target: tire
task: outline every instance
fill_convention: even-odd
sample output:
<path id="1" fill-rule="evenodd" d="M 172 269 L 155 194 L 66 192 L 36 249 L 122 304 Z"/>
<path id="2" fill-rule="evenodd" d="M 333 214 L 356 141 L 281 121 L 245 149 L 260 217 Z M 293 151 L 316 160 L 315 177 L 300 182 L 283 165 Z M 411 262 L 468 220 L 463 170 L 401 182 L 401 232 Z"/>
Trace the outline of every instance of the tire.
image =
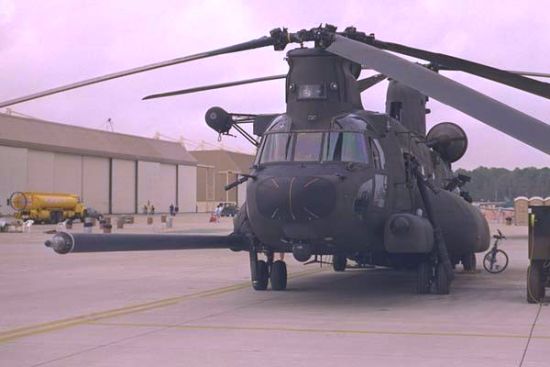
<path id="1" fill-rule="evenodd" d="M 472 272 L 476 270 L 477 266 L 477 261 L 475 253 L 471 252 L 473 253 L 468 253 L 463 255 L 461 259 L 462 264 L 463 266 L 463 270 L 468 272 Z"/>
<path id="2" fill-rule="evenodd" d="M 502 250 L 499 249 L 495 251 L 490 251 L 484 256 L 483 265 L 486 270 L 491 273 L 496 274 L 501 272 L 505 270 L 508 264 L 509 260 L 508 255 Z"/>
<path id="3" fill-rule="evenodd" d="M 416 289 L 418 294 L 426 294 L 430 293 L 431 282 L 432 278 L 432 267 L 429 262 L 425 261 L 418 264 L 417 269 L 417 285 Z"/>
<path id="4" fill-rule="evenodd" d="M 531 261 L 531 265 L 528 267 L 527 278 L 527 299 L 528 303 L 540 303 L 545 296 L 545 276 L 543 270 L 543 263 L 540 261 Z"/>
<path id="5" fill-rule="evenodd" d="M 339 254 L 334 254 L 332 260 L 333 266 L 333 270 L 337 272 L 341 272 L 345 271 L 347 264 L 347 258 L 345 255 Z"/>
<path id="6" fill-rule="evenodd" d="M 266 290 L 268 285 L 269 277 L 268 267 L 266 262 L 262 260 L 258 260 L 256 264 L 256 275 L 257 279 L 252 279 L 252 285 L 254 290 Z"/>
<path id="7" fill-rule="evenodd" d="M 271 284 L 271 288 L 276 291 L 285 290 L 287 286 L 287 269 L 286 264 L 283 260 L 278 260 L 273 263 L 271 270 L 270 278 Z"/>
<path id="8" fill-rule="evenodd" d="M 441 262 L 437 264 L 435 272 L 435 282 L 436 292 L 437 294 L 446 295 L 450 293 L 450 281 L 449 279 L 443 263 Z"/>

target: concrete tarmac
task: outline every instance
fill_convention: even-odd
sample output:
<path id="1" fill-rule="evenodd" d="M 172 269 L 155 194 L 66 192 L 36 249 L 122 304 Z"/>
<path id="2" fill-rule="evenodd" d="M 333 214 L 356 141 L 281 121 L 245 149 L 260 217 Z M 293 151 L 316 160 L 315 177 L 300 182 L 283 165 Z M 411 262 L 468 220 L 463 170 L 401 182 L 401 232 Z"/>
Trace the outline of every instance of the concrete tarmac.
<path id="1" fill-rule="evenodd" d="M 0 366 L 32 366 L 274 366 L 519 366 L 528 343 L 523 366 L 550 366 L 550 310 L 547 303 L 540 306 L 526 304 L 527 239 L 525 227 L 498 226 L 509 238 L 500 245 L 510 256 L 510 265 L 503 273 L 495 275 L 482 271 L 464 274 L 458 265 L 451 295 L 415 295 L 415 274 L 384 269 L 353 269 L 337 274 L 327 266 L 303 265 L 286 256 L 290 275 L 288 291 L 252 291 L 249 280 L 248 254 L 222 250 L 206 250 L 57 255 L 42 245 L 51 236 L 42 232 L 56 226 L 34 226 L 31 233 L 0 235 Z M 208 215 L 179 215 L 171 231 L 181 233 L 230 233 L 232 220 L 224 218 L 221 223 L 208 223 Z M 147 227 L 143 216 L 122 231 L 128 233 L 162 232 L 157 216 L 155 224 Z M 479 268 L 484 254 L 477 254 Z M 73 231 L 81 231 L 80 224 Z"/>

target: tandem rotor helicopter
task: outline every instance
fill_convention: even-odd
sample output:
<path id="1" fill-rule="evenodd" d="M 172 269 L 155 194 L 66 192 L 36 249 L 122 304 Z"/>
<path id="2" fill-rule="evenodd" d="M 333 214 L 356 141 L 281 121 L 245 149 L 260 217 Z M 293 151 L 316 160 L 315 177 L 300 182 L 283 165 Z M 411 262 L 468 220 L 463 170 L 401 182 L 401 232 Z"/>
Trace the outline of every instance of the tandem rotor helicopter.
<path id="1" fill-rule="evenodd" d="M 201 87 L 147 96 L 151 99 L 286 77 L 286 112 L 275 115 L 253 115 L 231 114 L 218 107 L 209 109 L 205 117 L 207 124 L 222 136 L 234 129 L 257 147 L 257 155 L 251 170 L 225 189 L 247 182 L 247 200 L 235 222 L 232 235 L 112 234 L 58 233 L 45 243 L 58 253 L 222 248 L 249 252 L 252 285 L 255 290 L 284 290 L 287 285 L 286 263 L 281 260 L 274 261 L 274 252 L 291 252 L 298 261 L 305 262 L 318 255 L 332 255 L 334 271 L 344 271 L 348 259 L 367 265 L 416 269 L 417 293 L 449 294 L 455 264 L 461 263 L 466 270 L 475 269 L 475 253 L 488 249 L 490 238 L 488 224 L 462 187 L 470 178 L 452 173 L 451 164 L 461 158 L 467 149 L 467 137 L 459 126 L 450 122 L 439 123 L 426 133 L 426 103 L 429 97 L 455 108 L 532 147 L 550 155 L 550 126 L 545 123 L 439 74 L 439 70 L 460 70 L 550 99 L 550 84 L 524 76 L 548 77 L 548 74 L 506 71 L 455 57 L 383 41 L 349 27 L 340 33 L 331 24 L 293 33 L 283 29 L 273 29 L 268 36 L 224 48 L 111 74 L 0 103 L 1 107 L 133 74 L 213 56 L 271 46 L 280 51 L 293 42 L 301 46 L 287 52 L 288 74 Z M 390 78 L 385 114 L 363 110 L 360 93 L 386 78 Z M 381 74 L 358 81 L 362 67 L 373 69 Z M 393 52 L 428 61 L 428 66 L 403 60 Z M 252 123 L 255 137 L 242 128 L 243 123 Z M 315 42 L 312 48 L 304 47 L 304 42 Z"/>

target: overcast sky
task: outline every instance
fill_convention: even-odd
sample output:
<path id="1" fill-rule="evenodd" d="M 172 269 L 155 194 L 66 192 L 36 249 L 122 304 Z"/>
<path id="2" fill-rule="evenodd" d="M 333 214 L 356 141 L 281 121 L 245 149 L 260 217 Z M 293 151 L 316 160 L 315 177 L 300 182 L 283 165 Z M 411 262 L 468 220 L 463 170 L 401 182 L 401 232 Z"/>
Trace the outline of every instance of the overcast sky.
<path id="1" fill-rule="evenodd" d="M 504 69 L 550 72 L 550 16 L 548 0 L 530 1 L 446 1 L 428 0 L 406 1 L 218 1 L 157 0 L 153 1 L 123 0 L 0 0 L 0 100 L 5 100 L 103 74 L 238 43 L 268 34 L 272 28 L 285 26 L 294 31 L 327 22 L 344 28 L 350 24 L 367 33 L 375 33 L 377 38 L 453 55 Z M 108 82 L 13 106 L 14 111 L 43 119 L 86 127 L 104 129 L 108 118 L 114 122 L 114 131 L 151 137 L 157 132 L 174 139 L 184 136 L 190 150 L 203 140 L 207 149 L 217 145 L 217 135 L 205 125 L 203 117 L 207 108 L 218 105 L 232 112 L 267 113 L 284 111 L 284 80 L 149 101 L 140 101 L 148 94 L 201 85 L 283 73 L 287 71 L 284 54 L 267 48 L 188 63 Z M 531 166 L 550 167 L 550 157 L 432 99 L 428 102 L 432 112 L 428 117 L 430 126 L 441 121 L 457 121 L 466 131 L 470 140 L 469 151 L 455 166 L 473 169 L 479 165 L 510 168 Z M 550 124 L 550 103 L 545 99 L 482 79 L 456 72 L 445 72 L 450 77 Z M 363 94 L 365 109 L 383 111 L 387 82 L 383 82 Z M 252 146 L 241 138 L 226 137 L 223 141 L 225 147 L 252 153 Z"/>

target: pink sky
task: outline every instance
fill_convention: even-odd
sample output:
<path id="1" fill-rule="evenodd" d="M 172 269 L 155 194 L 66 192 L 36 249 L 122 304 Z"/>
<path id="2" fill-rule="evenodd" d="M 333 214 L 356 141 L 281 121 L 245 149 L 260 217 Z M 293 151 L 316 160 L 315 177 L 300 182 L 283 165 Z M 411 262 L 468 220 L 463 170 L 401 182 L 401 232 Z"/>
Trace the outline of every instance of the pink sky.
<path id="1" fill-rule="evenodd" d="M 327 22 L 344 28 L 350 24 L 367 33 L 374 33 L 380 39 L 449 54 L 504 69 L 550 72 L 550 15 L 547 1 L 438 1 L 434 0 L 400 1 L 192 1 L 160 0 L 156 1 L 58 0 L 41 1 L 21 0 L 0 0 L 0 101 L 107 73 L 221 47 L 266 35 L 272 28 L 285 26 L 294 31 Z M 177 139 L 181 136 L 188 140 L 187 147 L 193 150 L 198 142 L 205 141 L 208 149 L 218 144 L 216 133 L 207 127 L 202 117 L 209 107 L 217 105 L 234 112 L 264 113 L 284 111 L 284 81 L 278 81 L 150 101 L 140 101 L 144 95 L 194 86 L 285 73 L 284 53 L 266 49 L 217 57 L 137 75 L 13 106 L 14 111 L 44 119 L 93 128 L 104 128 L 107 118 L 113 119 L 115 131 L 151 137 L 157 132 Z M 432 99 L 429 103 L 432 113 L 428 118 L 430 126 L 441 121 L 457 121 L 466 131 L 470 140 L 470 149 L 456 167 L 473 168 L 481 165 L 511 168 L 531 166 L 550 167 L 550 157 Z M 550 105 L 548 100 L 482 79 L 456 72 L 446 72 L 448 76 L 547 123 L 550 115 Z M 386 82 L 363 93 L 365 109 L 384 111 Z M 243 139 L 227 137 L 222 141 L 226 148 L 252 152 L 252 146 Z"/>

